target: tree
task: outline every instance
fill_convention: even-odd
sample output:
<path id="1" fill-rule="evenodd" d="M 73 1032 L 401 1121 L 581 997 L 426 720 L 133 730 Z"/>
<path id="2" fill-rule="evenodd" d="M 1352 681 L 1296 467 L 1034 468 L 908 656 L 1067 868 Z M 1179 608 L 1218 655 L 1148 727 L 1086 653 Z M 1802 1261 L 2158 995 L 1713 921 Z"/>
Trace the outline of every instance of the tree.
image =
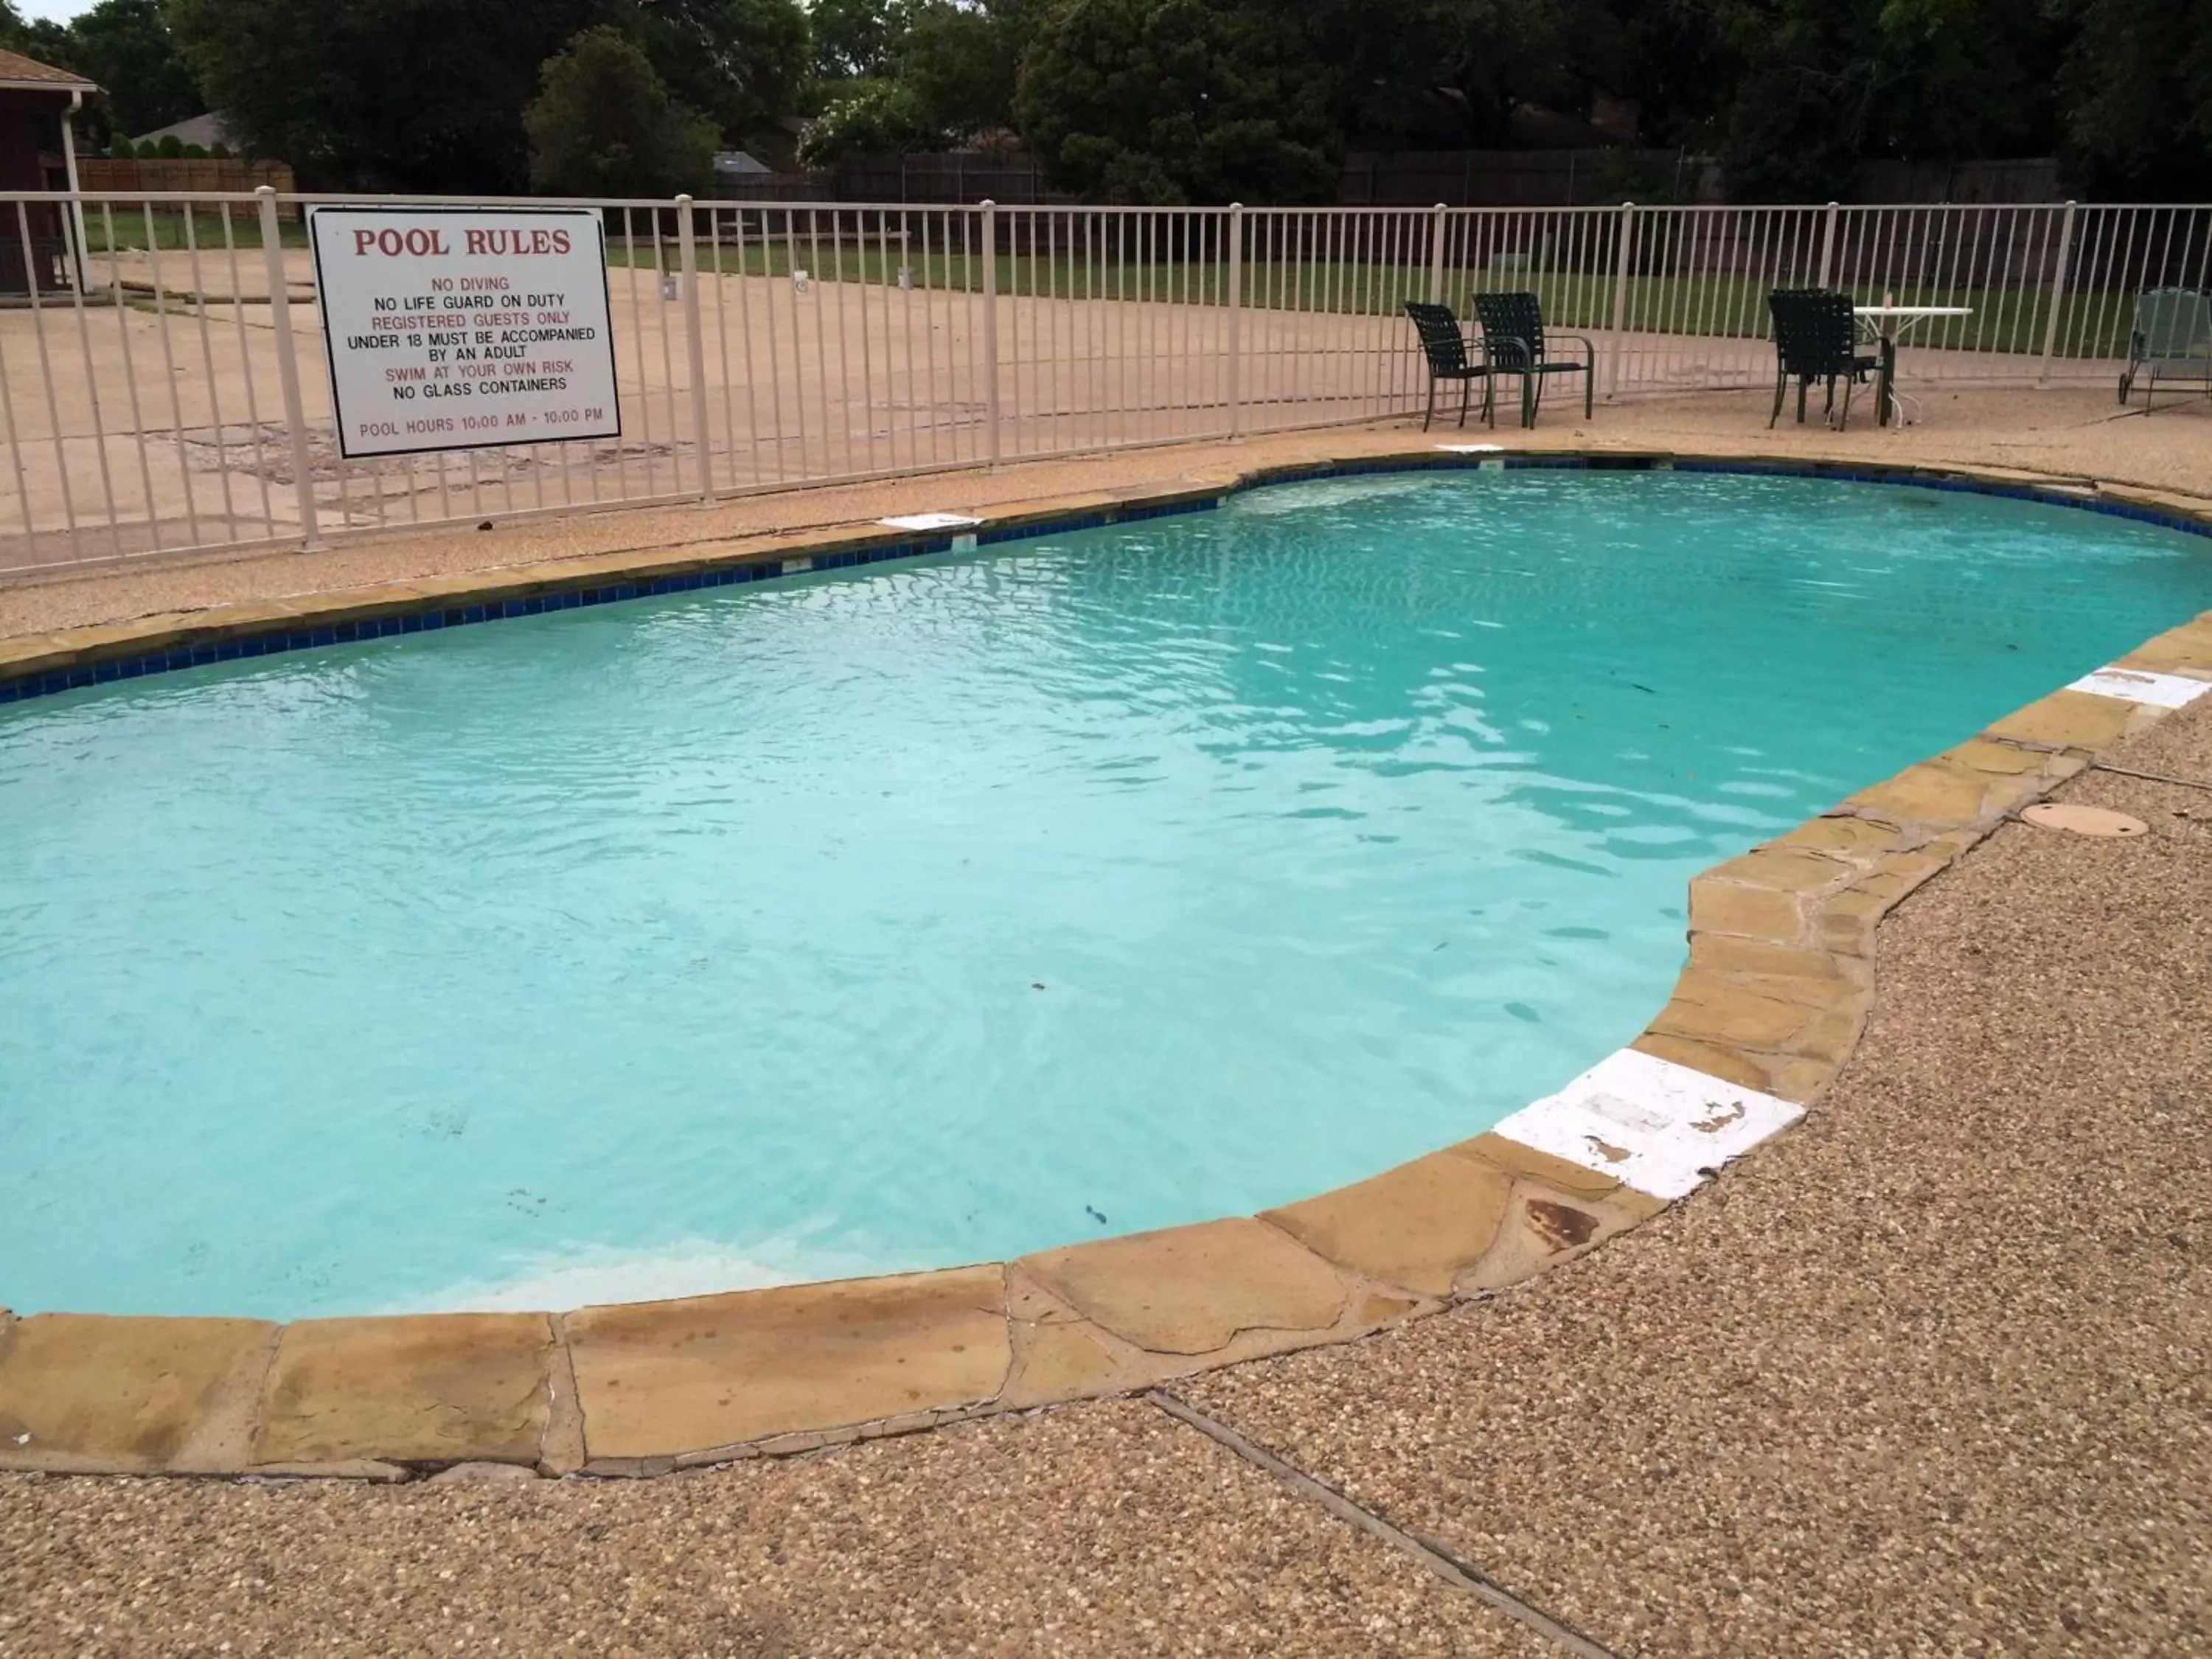
<path id="1" fill-rule="evenodd" d="M 787 111 L 805 59 L 805 22 L 793 0 L 162 0 L 188 64 L 250 152 L 286 159 L 311 183 L 397 191 L 513 191 L 526 186 L 530 156 L 520 112 L 537 91 L 538 67 L 580 32 L 599 24 L 617 27 L 643 50 L 666 85 L 735 134 Z"/>
<path id="2" fill-rule="evenodd" d="M 87 73 L 75 61 L 75 45 L 68 27 L 46 18 L 24 18 L 11 0 L 0 0 L 0 47 L 13 51 L 49 65 Z"/>
<path id="3" fill-rule="evenodd" d="M 809 13 L 814 73 L 826 82 L 860 77 L 886 78 L 893 70 L 914 12 L 916 0 L 812 0 Z"/>
<path id="4" fill-rule="evenodd" d="M 2051 93 L 2061 36 L 2042 16 L 2012 0 L 1702 0 L 1735 61 L 1726 111 L 1720 122 L 1722 157 L 1732 195 L 1746 200 L 1822 200 L 1842 193 L 1863 158 L 1937 161 L 2047 150 L 2057 123 Z"/>
<path id="5" fill-rule="evenodd" d="M 103 0 L 73 21 L 69 31 L 74 55 L 72 65 L 104 88 L 112 126 L 131 135 L 167 125 L 204 112 L 208 106 L 163 16 L 158 0 Z"/>
<path id="6" fill-rule="evenodd" d="M 1054 181 L 1091 197 L 1151 204 L 1322 200 L 1334 192 L 1339 132 L 1330 118 L 1333 81 L 1295 10 L 1270 0 L 1066 0 L 1047 17 L 1022 62 L 1014 105 L 1017 125 Z"/>
<path id="7" fill-rule="evenodd" d="M 1337 119 L 1346 129 L 1389 149 L 1410 142 L 1484 148 L 1510 148 L 1509 125 L 1515 110 L 1529 105 L 1571 109 L 1587 102 L 1587 85 L 1566 66 L 1575 41 L 1587 30 L 1584 0 L 1328 0 L 1307 8 L 1336 79 Z"/>
<path id="8" fill-rule="evenodd" d="M 526 109 L 523 120 L 532 145 L 531 182 L 538 191 L 570 196 L 666 196 L 708 189 L 718 137 L 714 122 L 673 98 L 643 52 L 618 29 L 602 25 L 581 33 L 544 64 L 541 94 Z"/>
<path id="9" fill-rule="evenodd" d="M 1573 52 L 1574 67 L 1593 87 L 1636 104 L 1640 137 L 1644 142 L 1705 149 L 1712 143 L 1715 112 L 1723 106 L 1729 88 L 1729 64 L 1718 29 L 1710 9 L 1678 0 L 1606 0 L 1585 9 L 1577 28 Z"/>
<path id="10" fill-rule="evenodd" d="M 809 21 L 794 0 L 604 0 L 599 13 L 639 44 L 674 96 L 712 117 L 726 136 L 739 140 L 798 108 L 810 62 Z"/>
<path id="11" fill-rule="evenodd" d="M 1013 125 L 1013 103 L 1020 62 L 1036 33 L 1045 7 L 1044 0 L 983 0 L 981 5 L 955 4 L 950 0 L 925 0 L 914 15 L 899 56 L 899 77 L 912 88 L 929 123 L 963 138 L 980 131 Z"/>
<path id="12" fill-rule="evenodd" d="M 592 21 L 594 0 L 167 0 L 170 23 L 199 84 L 250 153 L 287 160 L 310 183 L 391 191 L 516 191 L 528 179 L 528 154 L 520 118 L 544 58 Z"/>
<path id="13" fill-rule="evenodd" d="M 912 86 L 902 81 L 862 79 L 847 82 L 821 114 L 809 122 L 798 145 L 798 160 L 807 167 L 830 167 L 842 156 L 853 154 L 878 155 L 933 150 L 951 142 L 951 135 L 930 122 Z"/>
<path id="14" fill-rule="evenodd" d="M 2212 176 L 2212 0 L 2087 0 L 2068 9 L 2077 28 L 2062 78 L 2067 99 L 2063 137 L 2075 177 L 2096 192 L 2164 199 L 2202 199 Z"/>

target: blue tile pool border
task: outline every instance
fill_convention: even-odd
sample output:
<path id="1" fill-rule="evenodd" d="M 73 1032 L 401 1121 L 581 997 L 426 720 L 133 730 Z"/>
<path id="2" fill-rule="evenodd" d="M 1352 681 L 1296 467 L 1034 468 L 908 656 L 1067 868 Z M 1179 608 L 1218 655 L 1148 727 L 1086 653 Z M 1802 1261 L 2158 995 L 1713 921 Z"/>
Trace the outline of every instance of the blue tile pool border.
<path id="1" fill-rule="evenodd" d="M 957 550 L 954 537 L 936 536 L 878 543 L 827 542 L 819 550 L 793 549 L 773 555 L 742 554 L 681 574 L 578 582 L 538 593 L 399 608 L 371 618 L 241 629 L 218 638 L 133 653 L 127 640 L 115 641 L 113 655 L 51 669 L 0 674 L 0 705 L 191 668 L 559 611 L 950 553 Z M 1692 457 L 1656 452 L 1460 453 L 1444 452 L 1387 454 L 1266 467 L 1211 491 L 1054 511 L 979 526 L 973 538 L 976 549 L 1211 510 L 1244 490 L 1341 477 L 1425 471 L 1649 471 L 1810 478 L 1993 496 L 2085 510 L 2212 538 L 2212 517 L 2033 481 L 1995 479 L 1923 466 L 1761 458 Z M 377 601 L 349 595 L 348 610 Z"/>

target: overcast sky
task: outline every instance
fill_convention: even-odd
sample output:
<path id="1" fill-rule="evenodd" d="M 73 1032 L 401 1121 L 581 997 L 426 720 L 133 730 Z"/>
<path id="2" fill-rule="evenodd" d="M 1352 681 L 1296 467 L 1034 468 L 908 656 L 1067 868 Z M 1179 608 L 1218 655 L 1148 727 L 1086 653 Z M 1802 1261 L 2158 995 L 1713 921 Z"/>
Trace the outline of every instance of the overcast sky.
<path id="1" fill-rule="evenodd" d="M 27 17 L 40 17 L 65 21 L 89 9 L 94 0 L 16 0 L 17 11 Z"/>

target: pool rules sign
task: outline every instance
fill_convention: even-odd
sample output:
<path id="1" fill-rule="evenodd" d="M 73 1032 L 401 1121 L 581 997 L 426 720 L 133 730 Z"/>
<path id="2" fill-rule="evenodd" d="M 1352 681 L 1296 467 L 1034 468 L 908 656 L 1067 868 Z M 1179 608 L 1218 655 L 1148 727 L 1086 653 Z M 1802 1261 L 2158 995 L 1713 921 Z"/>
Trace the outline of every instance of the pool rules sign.
<path id="1" fill-rule="evenodd" d="M 601 222 L 592 210 L 342 207 L 311 209 L 310 228 L 342 455 L 346 459 L 620 435 L 612 334 Z"/>

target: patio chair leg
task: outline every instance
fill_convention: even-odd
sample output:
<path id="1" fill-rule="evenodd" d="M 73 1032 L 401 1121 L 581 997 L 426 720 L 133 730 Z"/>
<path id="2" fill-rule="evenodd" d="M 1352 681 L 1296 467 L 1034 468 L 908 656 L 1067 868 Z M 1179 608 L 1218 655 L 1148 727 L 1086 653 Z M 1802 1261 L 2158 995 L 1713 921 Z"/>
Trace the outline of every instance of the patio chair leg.
<path id="1" fill-rule="evenodd" d="M 1852 390 L 1856 377 L 1848 376 L 1844 377 L 1844 398 L 1841 413 L 1835 429 L 1840 433 L 1847 428 L 1852 395 Z"/>
<path id="2" fill-rule="evenodd" d="M 1798 393 L 1796 409 L 1796 422 L 1800 424 L 1805 423 L 1808 398 L 1809 388 L 1809 376 L 1800 376 L 1798 385 Z"/>
<path id="3" fill-rule="evenodd" d="M 1771 429 L 1776 425 L 1784 404 L 1787 382 L 1786 374 L 1778 368 L 1775 384 L 1773 403 L 1770 416 L 1769 426 Z"/>
<path id="4" fill-rule="evenodd" d="M 1483 414 L 1489 427 L 1494 430 L 1496 423 L 1495 412 L 1495 384 L 1494 374 L 1486 374 L 1484 379 L 1485 394 Z"/>
<path id="5" fill-rule="evenodd" d="M 1473 380 L 1470 377 L 1462 380 L 1462 394 L 1457 424 L 1460 429 L 1464 428 L 1471 398 Z"/>
<path id="6" fill-rule="evenodd" d="M 1423 429 L 1425 433 L 1429 430 L 1432 423 L 1437 382 L 1433 374 L 1429 382 L 1426 408 L 1425 413 Z"/>
<path id="7" fill-rule="evenodd" d="M 1589 421 L 1594 414 L 1594 373 L 1587 368 L 1584 371 L 1585 400 L 1585 421 Z"/>

